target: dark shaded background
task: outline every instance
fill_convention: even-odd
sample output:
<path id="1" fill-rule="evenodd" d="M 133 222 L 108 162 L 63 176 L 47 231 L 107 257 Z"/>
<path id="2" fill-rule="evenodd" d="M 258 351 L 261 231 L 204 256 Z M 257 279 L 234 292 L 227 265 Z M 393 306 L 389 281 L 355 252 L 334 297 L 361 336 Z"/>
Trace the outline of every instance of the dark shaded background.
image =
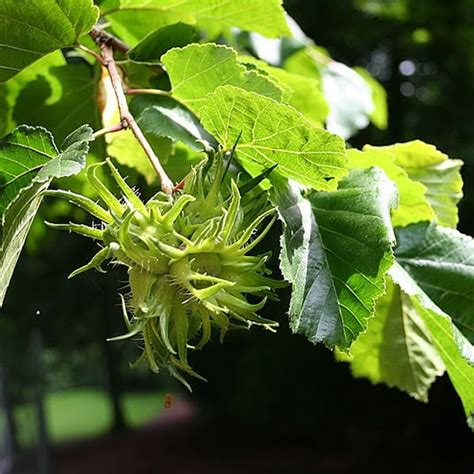
<path id="1" fill-rule="evenodd" d="M 398 472 L 472 472 L 474 465 L 473 437 L 466 425 L 462 407 L 446 376 L 436 382 L 426 406 L 396 390 L 353 379 L 347 366 L 335 363 L 331 352 L 309 343 L 303 336 L 291 336 L 285 315 L 289 295 L 266 307 L 266 315 L 280 320 L 281 328 L 276 335 L 257 330 L 242 334 L 229 335 L 224 345 L 214 343 L 193 357 L 196 370 L 207 375 L 208 383 L 194 382 L 194 394 L 186 394 L 165 376 L 129 371 L 127 364 L 134 356 L 128 344 L 104 345 L 104 338 L 121 330 L 115 283 L 120 274 L 111 273 L 106 277 L 86 274 L 72 284 L 65 279 L 70 270 L 82 264 L 91 255 L 91 246 L 78 237 L 56 236 L 35 256 L 22 259 L 9 295 L 10 307 L 0 321 L 4 336 L 3 353 L 17 355 L 7 360 L 9 393 L 6 402 L 15 404 L 27 399 L 41 401 L 41 393 L 62 388 L 54 374 L 67 372 L 76 385 L 104 387 L 116 403 L 116 421 L 112 435 L 81 444 L 48 449 L 47 437 L 41 435 L 41 417 L 30 429 L 38 432 L 38 442 L 44 449 L 38 468 L 38 450 L 18 456 L 17 472 L 58 472 L 194 473 L 288 473 Z M 388 92 L 390 120 L 388 131 L 380 131 L 371 126 L 349 141 L 355 146 L 386 144 L 418 138 L 435 145 L 451 157 L 464 159 L 465 198 L 461 206 L 460 231 L 474 235 L 474 142 L 471 129 L 474 123 L 474 0 L 409 0 L 397 2 L 406 6 L 404 18 L 369 14 L 356 8 L 351 0 L 286 0 L 286 8 L 308 35 L 328 50 L 334 58 L 351 66 L 365 66 L 380 80 Z M 189 405 L 178 403 L 166 421 L 139 431 L 125 431 L 120 413 L 119 394 L 128 387 L 168 391 L 192 404 L 199 416 L 190 416 Z M 31 339 L 31 326 L 35 324 L 46 348 L 53 348 L 58 358 L 48 367 L 38 367 Z M 404 60 L 414 64 L 413 74 L 403 75 L 399 67 Z M 276 232 L 271 238 L 278 252 Z M 80 357 L 90 348 L 91 357 Z M 40 307 L 42 317 L 33 316 Z"/>

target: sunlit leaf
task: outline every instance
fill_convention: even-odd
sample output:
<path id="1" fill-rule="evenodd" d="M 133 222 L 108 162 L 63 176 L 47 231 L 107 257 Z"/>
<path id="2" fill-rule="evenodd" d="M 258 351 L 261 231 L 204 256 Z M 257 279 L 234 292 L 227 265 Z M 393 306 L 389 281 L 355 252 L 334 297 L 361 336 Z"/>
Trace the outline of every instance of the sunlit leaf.
<path id="1" fill-rule="evenodd" d="M 249 70 L 243 65 L 239 63 L 236 51 L 226 46 L 210 43 L 202 45 L 192 44 L 182 48 L 172 49 L 161 58 L 170 77 L 173 95 L 196 112 L 204 103 L 206 95 L 216 90 L 220 85 L 232 85 L 270 97 L 277 100 L 281 99 L 283 90 L 276 83 L 257 70 Z"/>
<path id="2" fill-rule="evenodd" d="M 456 227 L 458 220 L 458 214 L 457 205 L 462 197 L 462 181 L 460 169 L 463 164 L 461 160 L 453 160 L 430 144 L 417 140 L 405 143 L 400 143 L 382 148 L 394 153 L 396 164 L 404 169 L 412 180 L 420 182 L 427 187 L 426 196 L 437 216 L 440 224 L 449 227 Z"/>
<path id="3" fill-rule="evenodd" d="M 296 190 L 275 182 L 274 196 L 284 227 L 282 242 L 281 266 L 285 278 L 294 284 L 290 307 L 290 324 L 294 332 L 305 334 L 314 343 L 322 342 L 329 347 L 347 350 L 365 328 L 375 309 L 375 300 L 385 292 L 384 278 L 392 263 L 392 249 L 394 237 L 390 221 L 390 210 L 395 205 L 396 193 L 395 188 L 381 170 L 375 168 L 367 170 L 354 170 L 340 182 L 338 191 L 313 193 L 309 201 Z"/>
<path id="4" fill-rule="evenodd" d="M 92 0 L 44 0 L 38 2 L 11 0 L 2 0 L 2 8 L 0 18 L 0 82 L 6 81 L 30 64 L 36 61 L 46 54 L 58 49 L 75 44 L 79 36 L 90 31 L 98 18 L 99 11 Z"/>
<path id="5" fill-rule="evenodd" d="M 231 86 L 219 87 L 213 94 L 208 95 L 200 113 L 203 125 L 226 149 L 231 150 L 240 135 L 237 146 L 238 155 L 241 160 L 256 163 L 266 168 L 278 163 L 276 172 L 315 189 L 335 189 L 338 180 L 346 174 L 345 146 L 342 139 L 310 124 L 301 114 L 291 107 L 276 102 L 269 98 Z"/>

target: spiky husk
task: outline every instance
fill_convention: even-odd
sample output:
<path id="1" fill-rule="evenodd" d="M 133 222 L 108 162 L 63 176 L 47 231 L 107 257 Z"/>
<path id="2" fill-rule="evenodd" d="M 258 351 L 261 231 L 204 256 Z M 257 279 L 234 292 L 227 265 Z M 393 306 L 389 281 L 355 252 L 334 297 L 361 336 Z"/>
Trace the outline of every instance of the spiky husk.
<path id="1" fill-rule="evenodd" d="M 270 229 L 276 218 L 276 211 L 269 203 L 266 193 L 253 190 L 242 196 L 235 181 L 227 177 L 222 155 L 218 154 L 210 161 L 206 159 L 187 176 L 183 190 L 171 198 L 160 192 L 145 203 L 135 194 L 108 159 L 107 164 L 111 174 L 121 191 L 121 199 L 117 198 L 97 176 L 98 164 L 88 167 L 87 177 L 107 208 L 102 207 L 87 198 L 66 191 L 54 191 L 49 194 L 64 198 L 84 209 L 103 222 L 102 228 L 73 224 L 50 224 L 54 227 L 73 231 L 103 242 L 103 247 L 88 264 L 72 273 L 72 277 L 90 269 L 103 271 L 102 264 L 107 260 L 127 266 L 131 292 L 127 300 L 121 295 L 123 313 L 128 332 L 112 340 L 140 337 L 144 346 L 141 359 L 146 358 L 152 370 L 156 372 L 163 368 L 187 385 L 181 373 L 186 372 L 199 378 L 188 363 L 188 349 L 200 349 L 210 340 L 212 327 L 219 327 L 221 340 L 229 329 L 259 325 L 272 330 L 278 323 L 261 318 L 257 313 L 265 305 L 267 298 L 276 298 L 272 290 L 285 285 L 266 276 L 269 272 L 265 265 L 268 255 L 249 255 Z M 248 301 L 248 296 L 257 297 L 254 303 Z"/>

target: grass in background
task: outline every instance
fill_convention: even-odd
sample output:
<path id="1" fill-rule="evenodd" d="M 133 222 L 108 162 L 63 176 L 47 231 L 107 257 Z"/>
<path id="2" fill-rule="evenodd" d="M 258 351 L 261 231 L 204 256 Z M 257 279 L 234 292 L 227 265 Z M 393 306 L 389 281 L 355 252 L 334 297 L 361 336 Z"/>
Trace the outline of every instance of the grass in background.
<path id="1" fill-rule="evenodd" d="M 105 391 L 94 389 L 73 389 L 47 395 L 45 401 L 45 406 L 50 437 L 53 442 L 59 442 L 72 441 L 89 437 L 99 436 L 108 432 L 112 426 L 113 418 L 112 405 Z M 121 401 L 126 422 L 128 427 L 138 427 L 160 414 L 163 408 L 164 393 L 156 392 L 139 392 L 135 393 L 125 393 Z M 36 440 L 36 419 L 33 406 L 29 404 L 15 408 L 15 413 L 18 429 L 18 438 L 22 446 L 32 446 Z"/>

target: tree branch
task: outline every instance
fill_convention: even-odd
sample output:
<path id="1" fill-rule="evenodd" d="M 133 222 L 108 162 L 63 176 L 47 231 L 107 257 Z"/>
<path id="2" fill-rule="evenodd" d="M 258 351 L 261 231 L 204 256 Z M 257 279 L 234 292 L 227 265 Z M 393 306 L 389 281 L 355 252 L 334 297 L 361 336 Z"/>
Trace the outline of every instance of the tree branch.
<path id="1" fill-rule="evenodd" d="M 94 28 L 91 33 L 92 36 L 100 48 L 104 66 L 107 68 L 116 97 L 123 129 L 131 128 L 130 129 L 145 152 L 150 162 L 160 179 L 162 191 L 168 195 L 171 195 L 173 191 L 173 183 L 167 175 L 154 151 L 131 113 L 130 113 L 124 90 L 123 82 L 116 65 L 114 57 L 114 46 L 123 51 L 124 47 L 128 49 L 124 43 L 98 28 Z"/>
<path id="2" fill-rule="evenodd" d="M 90 33 L 91 38 L 100 46 L 106 43 L 115 50 L 120 52 L 126 54 L 129 49 L 129 46 L 114 36 L 107 32 L 96 26 L 95 26 Z"/>

